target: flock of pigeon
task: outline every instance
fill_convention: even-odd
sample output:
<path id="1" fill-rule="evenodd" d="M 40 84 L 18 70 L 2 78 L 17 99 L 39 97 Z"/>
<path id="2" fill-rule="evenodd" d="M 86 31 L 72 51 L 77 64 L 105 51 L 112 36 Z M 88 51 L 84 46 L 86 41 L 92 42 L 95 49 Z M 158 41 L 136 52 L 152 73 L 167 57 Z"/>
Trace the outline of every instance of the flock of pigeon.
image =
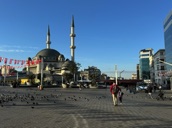
<path id="1" fill-rule="evenodd" d="M 67 95 L 66 93 L 64 94 L 60 93 L 55 90 L 49 94 L 47 92 L 45 93 L 46 90 L 41 91 L 33 89 L 29 89 L 25 90 L 27 92 L 23 92 L 19 90 L 16 90 L 18 91 L 12 90 L 8 91 L 3 89 L 0 89 L 0 106 L 3 107 L 21 106 L 28 106 L 32 108 L 33 109 L 37 106 L 52 105 L 56 105 L 60 102 L 65 102 L 67 101 L 72 103 L 73 102 L 79 101 L 83 102 L 84 101 L 89 102 L 91 98 L 92 97 L 86 98 L 88 97 L 83 97 L 80 95 L 74 94 L 76 95 L 71 94 Z M 99 100 L 102 98 L 106 98 L 106 96 L 97 96 L 94 98 Z M 57 94 L 58 93 L 60 94 Z"/>

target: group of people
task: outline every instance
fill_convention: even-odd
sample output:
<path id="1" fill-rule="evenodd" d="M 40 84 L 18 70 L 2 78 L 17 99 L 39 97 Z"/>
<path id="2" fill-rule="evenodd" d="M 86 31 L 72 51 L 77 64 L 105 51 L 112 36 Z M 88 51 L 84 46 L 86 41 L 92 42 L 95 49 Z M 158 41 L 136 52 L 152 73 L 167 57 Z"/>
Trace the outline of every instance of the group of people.
<path id="1" fill-rule="evenodd" d="M 154 86 L 148 85 L 147 89 L 148 97 L 152 99 L 155 99 L 152 97 L 152 93 L 154 89 L 154 93 L 156 91 L 157 87 L 156 88 L 154 84 Z M 162 91 L 162 87 L 160 86 L 157 88 L 159 89 L 158 96 L 156 98 L 157 100 L 161 99 L 164 100 L 164 92 Z"/>
<path id="2" fill-rule="evenodd" d="M 116 107 L 118 105 L 118 101 L 119 101 L 121 105 L 122 103 L 122 101 L 124 93 L 123 93 L 121 88 L 114 82 L 113 82 L 110 87 L 110 92 L 112 96 L 113 103 Z M 154 86 L 149 85 L 147 88 L 147 92 L 149 97 L 152 99 L 153 99 L 152 94 L 153 89 L 155 92 L 155 88 L 152 87 Z M 157 100 L 161 99 L 164 100 L 164 94 L 161 88 L 162 87 L 159 87 L 159 91 L 158 95 Z"/>
<path id="3" fill-rule="evenodd" d="M 115 84 L 117 83 L 113 82 L 110 87 L 110 92 L 112 95 L 113 103 L 116 107 L 118 105 L 118 101 L 119 99 L 120 104 L 122 104 L 122 100 L 124 93 L 123 93 L 121 88 L 117 85 Z"/>

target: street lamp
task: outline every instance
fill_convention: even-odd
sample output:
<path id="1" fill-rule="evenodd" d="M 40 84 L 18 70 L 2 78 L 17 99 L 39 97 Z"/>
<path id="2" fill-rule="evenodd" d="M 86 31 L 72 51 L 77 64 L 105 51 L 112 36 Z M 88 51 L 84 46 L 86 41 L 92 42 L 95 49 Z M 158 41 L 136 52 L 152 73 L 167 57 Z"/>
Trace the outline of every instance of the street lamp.
<path id="1" fill-rule="evenodd" d="M 41 68 L 41 85 L 39 87 L 40 90 L 44 89 L 43 88 L 43 72 L 44 60 L 43 56 L 40 56 L 41 62 L 41 66 L 40 64 Z"/>
<path id="2" fill-rule="evenodd" d="M 16 76 L 17 82 L 18 80 L 18 70 Z"/>
<path id="3" fill-rule="evenodd" d="M 5 62 L 5 66 L 4 70 L 5 68 L 4 73 L 4 86 L 6 82 L 6 76 L 7 72 L 6 69 L 7 71 L 7 66 Z"/>
<path id="4" fill-rule="evenodd" d="M 124 71 L 123 69 L 120 73 L 120 78 L 121 80 L 121 75 Z"/>
<path id="5" fill-rule="evenodd" d="M 115 72 L 116 82 L 116 86 L 117 84 L 117 65 L 115 65 Z"/>

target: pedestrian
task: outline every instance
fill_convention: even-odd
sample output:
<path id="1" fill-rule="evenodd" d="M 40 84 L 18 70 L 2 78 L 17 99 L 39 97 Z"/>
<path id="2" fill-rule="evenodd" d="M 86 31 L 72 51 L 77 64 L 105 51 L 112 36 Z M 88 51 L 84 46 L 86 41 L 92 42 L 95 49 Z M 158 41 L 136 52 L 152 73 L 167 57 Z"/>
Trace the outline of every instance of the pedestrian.
<path id="1" fill-rule="evenodd" d="M 121 105 L 122 103 L 122 101 L 124 93 L 122 91 L 120 87 L 119 90 L 118 94 L 119 100 Z"/>
<path id="2" fill-rule="evenodd" d="M 157 100 L 161 100 L 160 99 L 164 100 L 164 92 L 161 90 L 159 90 L 159 94 L 158 95 Z"/>
<path id="3" fill-rule="evenodd" d="M 82 86 L 80 82 L 79 84 L 79 90 L 81 91 L 82 90 Z"/>
<path id="4" fill-rule="evenodd" d="M 147 88 L 148 92 L 148 96 L 152 99 L 153 99 L 152 94 L 152 86 L 150 85 L 149 84 Z"/>
<path id="5" fill-rule="evenodd" d="M 110 87 L 110 91 L 112 96 L 113 102 L 113 103 L 116 107 L 118 104 L 118 99 L 117 95 L 119 90 L 119 87 L 113 82 Z"/>
<path id="6" fill-rule="evenodd" d="M 157 86 L 155 82 L 154 85 L 154 92 L 156 92 Z"/>

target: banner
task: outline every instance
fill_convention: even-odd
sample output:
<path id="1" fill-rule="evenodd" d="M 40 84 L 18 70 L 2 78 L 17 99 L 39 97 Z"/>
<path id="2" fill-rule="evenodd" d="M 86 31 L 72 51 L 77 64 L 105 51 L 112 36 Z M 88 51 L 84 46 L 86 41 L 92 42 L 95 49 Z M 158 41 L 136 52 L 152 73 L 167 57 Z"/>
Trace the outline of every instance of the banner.
<path id="1" fill-rule="evenodd" d="M 4 64 L 8 64 L 21 65 L 19 66 L 9 66 L 9 68 L 23 68 L 27 66 L 33 65 L 41 63 L 41 60 L 40 59 L 34 60 L 24 60 L 10 59 L 12 58 L 9 59 L 4 57 L 0 57 L 0 62 L 2 62 L 3 60 Z M 0 66 L 1 69 L 3 67 L 1 66 Z"/>

